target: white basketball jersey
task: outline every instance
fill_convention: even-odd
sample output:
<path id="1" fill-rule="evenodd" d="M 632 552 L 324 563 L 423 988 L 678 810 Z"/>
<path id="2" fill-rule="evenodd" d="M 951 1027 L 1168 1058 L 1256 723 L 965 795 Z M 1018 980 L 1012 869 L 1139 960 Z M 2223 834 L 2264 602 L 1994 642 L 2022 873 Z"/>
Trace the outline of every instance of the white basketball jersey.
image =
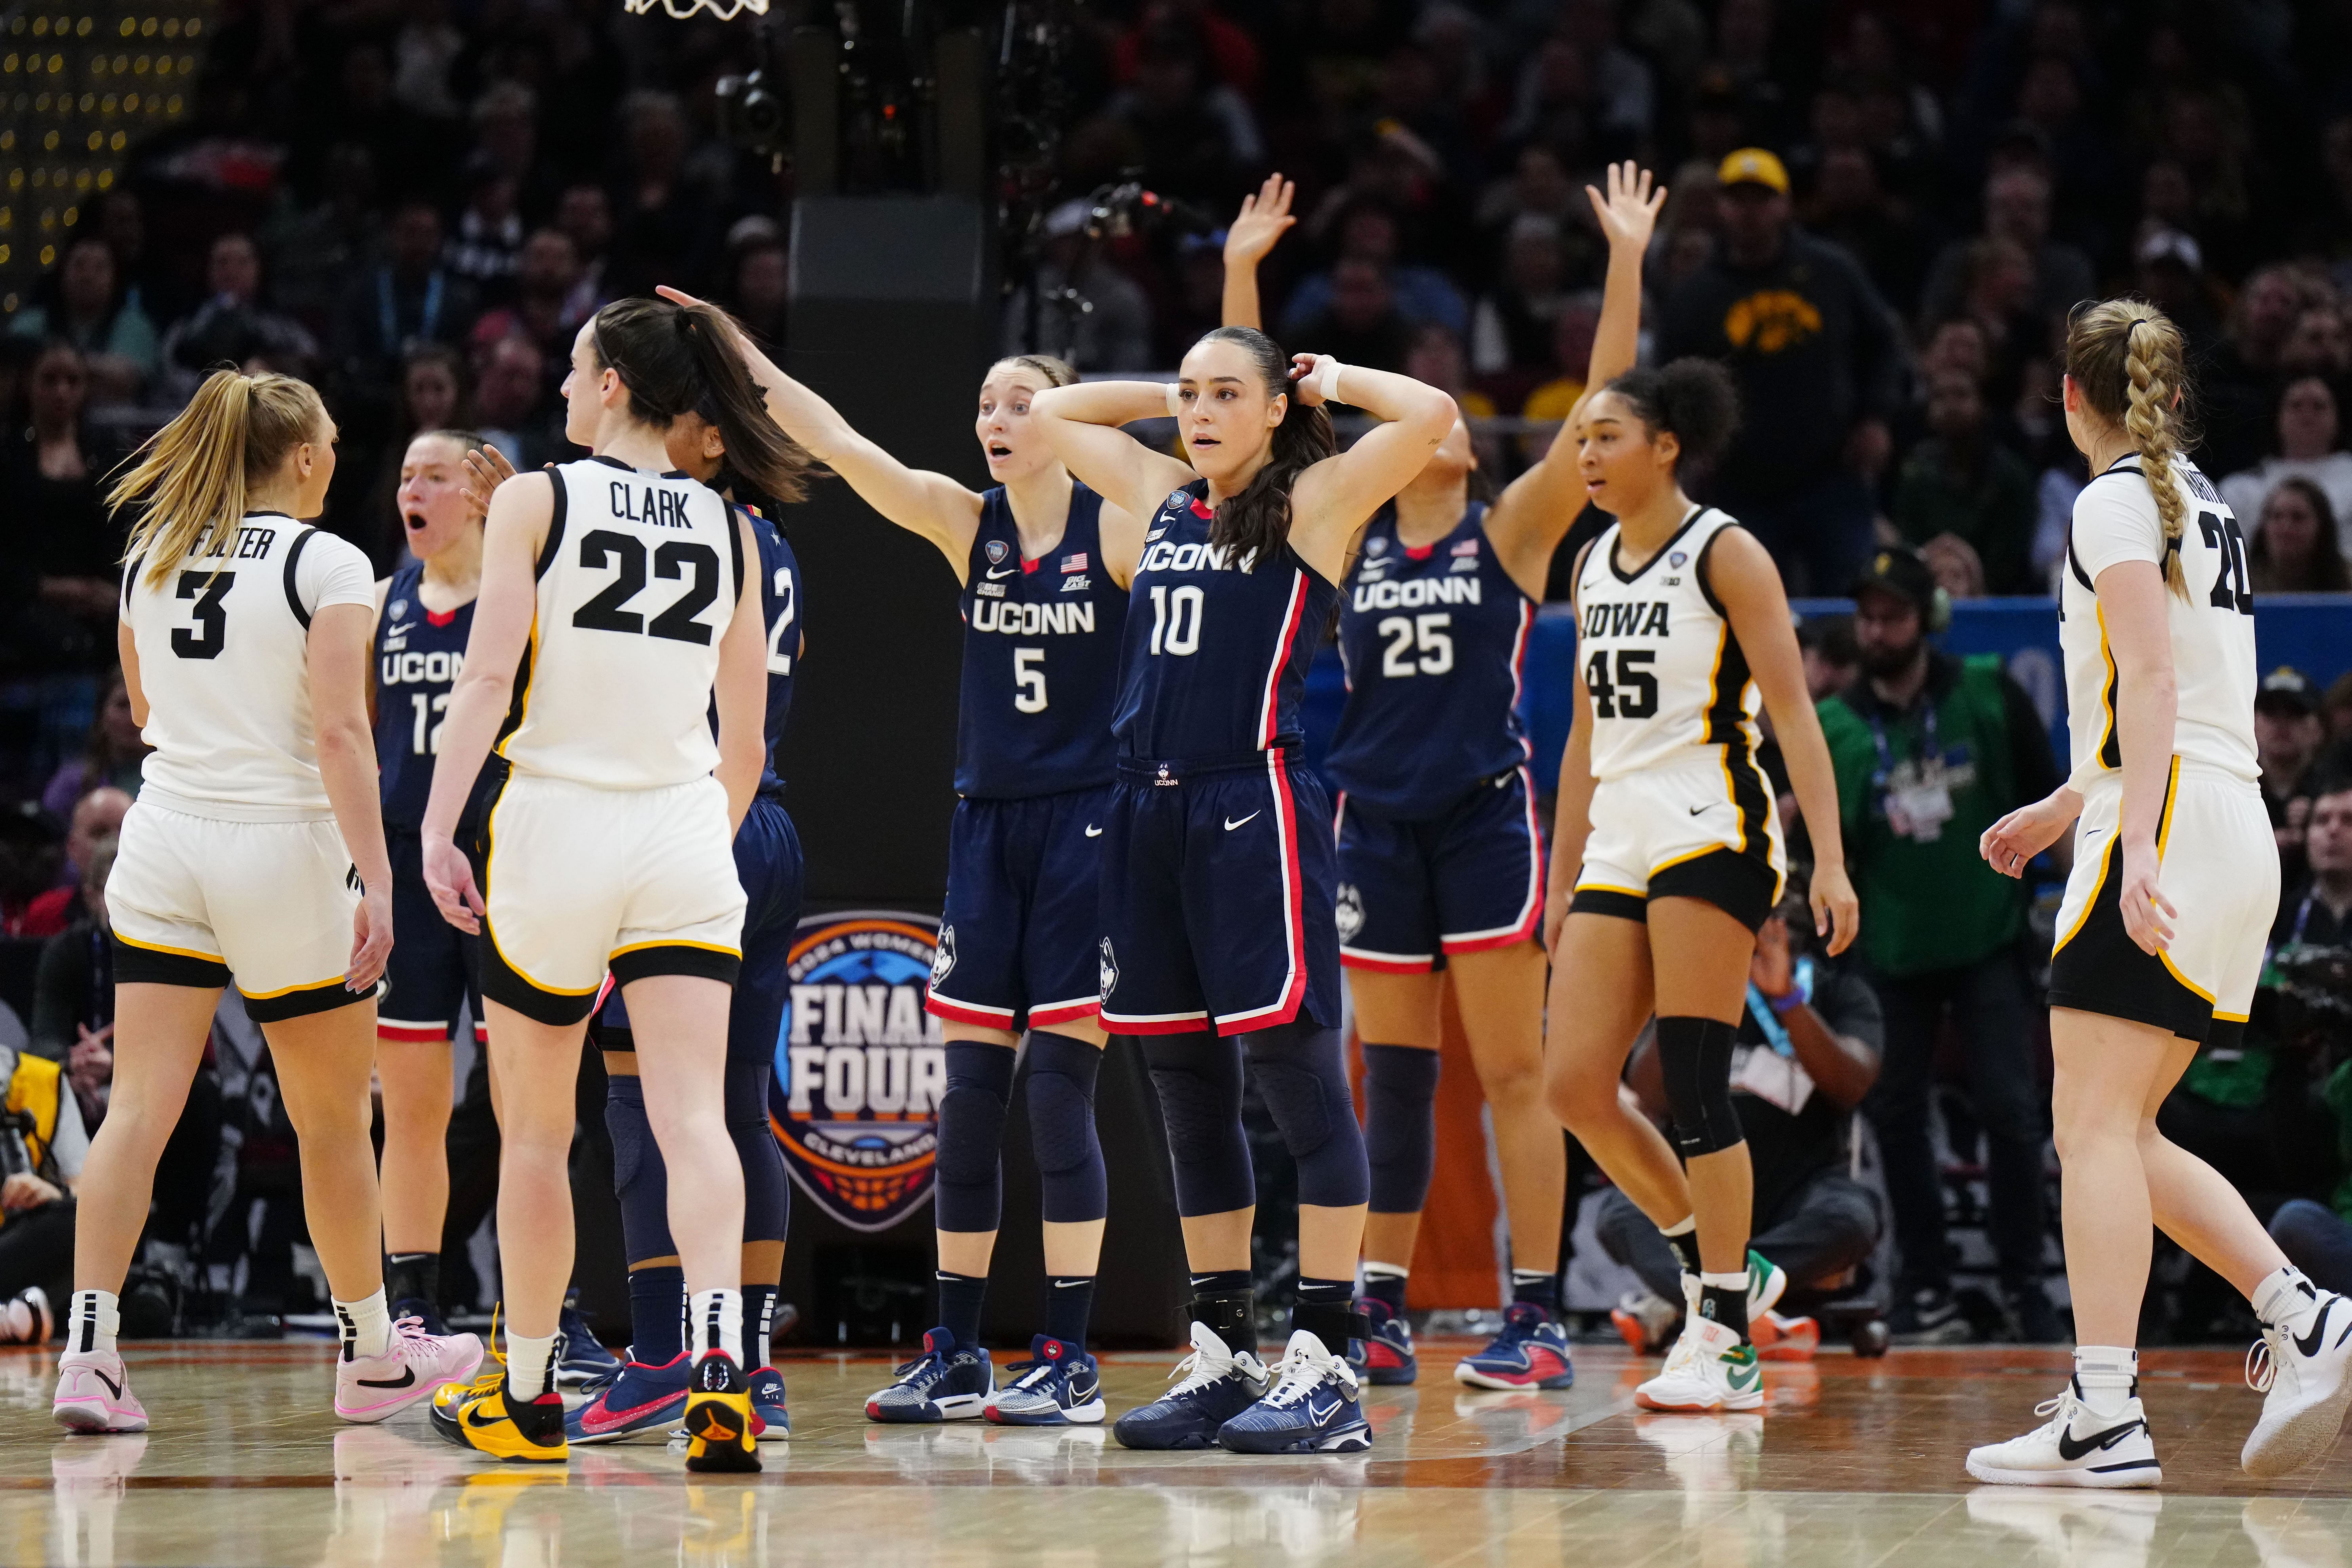
<path id="1" fill-rule="evenodd" d="M 599 456 L 554 468 L 554 512 L 541 556 L 531 646 L 499 752 L 519 771 L 606 788 L 644 789 L 680 784 L 709 773 L 719 760 L 709 714 L 720 642 L 734 613 L 742 577 L 740 540 L 721 497 L 682 473 L 656 474 Z"/>
<path id="2" fill-rule="evenodd" d="M 2172 459 L 2173 483 L 2187 510 L 2179 549 L 2188 587 L 2187 596 L 2166 590 L 2178 700 L 2174 751 L 2183 758 L 2210 764 L 2252 784 L 2260 778 L 2252 717 L 2258 669 L 2252 592 L 2241 525 L 2207 477 L 2183 457 Z M 2164 563 L 2168 549 L 2153 492 L 2137 456 L 2129 456 L 2090 481 L 2075 500 L 2061 595 L 2061 640 L 2065 669 L 2074 785 L 2078 788 L 2121 767 L 2115 723 L 2116 671 L 2094 585 L 2103 570 L 2123 561 Z"/>
<path id="3" fill-rule="evenodd" d="M 132 636 L 150 718 L 142 734 L 154 751 L 142 766 L 143 786 L 169 804 L 195 815 L 243 821 L 301 820 L 332 815 L 319 771 L 306 640 L 313 615 L 331 605 L 373 605 L 373 571 L 355 545 L 278 512 L 248 513 L 234 530 L 211 529 L 190 556 L 156 584 L 140 561 L 127 565 L 120 614 Z"/>
<path id="4" fill-rule="evenodd" d="M 1689 761 L 1697 748 L 1727 746 L 1749 766 L 1760 742 L 1755 720 L 1760 700 L 1738 639 L 1704 584 L 1703 568 L 1710 545 L 1736 520 L 1714 508 L 1698 508 L 1650 561 L 1630 571 L 1619 559 L 1620 528 L 1613 524 L 1588 551 L 1578 584 L 1579 662 L 1591 696 L 1593 719 L 1591 757 L 1594 777 L 1605 780 Z"/>

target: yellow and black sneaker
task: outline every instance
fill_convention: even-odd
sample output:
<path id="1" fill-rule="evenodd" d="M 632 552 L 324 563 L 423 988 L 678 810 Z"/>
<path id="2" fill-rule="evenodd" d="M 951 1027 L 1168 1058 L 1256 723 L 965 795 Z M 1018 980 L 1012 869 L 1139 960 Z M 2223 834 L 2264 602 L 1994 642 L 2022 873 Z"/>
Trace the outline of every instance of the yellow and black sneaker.
<path id="1" fill-rule="evenodd" d="M 749 1384 L 741 1367 L 722 1352 L 713 1351 L 705 1354 L 694 1367 L 682 1424 L 688 1439 L 687 1469 L 698 1472 L 758 1472 L 761 1468 Z"/>
<path id="2" fill-rule="evenodd" d="M 436 1418 L 456 1419 L 461 1404 L 497 1391 L 502 1382 L 507 1357 L 499 1342 L 499 1303 L 494 1302 L 490 1331 L 484 1340 L 484 1358 L 481 1369 L 469 1383 L 447 1383 L 436 1389 L 430 1400 L 430 1412 Z"/>
<path id="3" fill-rule="evenodd" d="M 492 1388 L 478 1392 L 467 1391 L 446 1404 L 436 1398 L 429 1417 L 436 1433 L 453 1445 L 500 1459 L 530 1463 L 562 1463 L 568 1458 L 562 1401 L 551 1384 L 534 1400 L 523 1401 L 510 1395 L 502 1372 Z"/>

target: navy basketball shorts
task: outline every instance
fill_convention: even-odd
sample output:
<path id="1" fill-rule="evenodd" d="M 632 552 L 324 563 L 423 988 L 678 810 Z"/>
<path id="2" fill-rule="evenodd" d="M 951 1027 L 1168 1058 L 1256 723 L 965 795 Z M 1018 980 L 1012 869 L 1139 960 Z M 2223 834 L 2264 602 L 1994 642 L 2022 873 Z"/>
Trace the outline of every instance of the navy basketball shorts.
<path id="1" fill-rule="evenodd" d="M 1483 782 L 1434 819 L 1405 820 L 1379 816 L 1340 794 L 1337 826 L 1338 885 L 1336 916 L 1342 963 L 1349 967 L 1391 973 L 1423 973 L 1440 966 L 1441 955 L 1477 952 L 1540 940 L 1546 866 L 1531 775 L 1523 766 Z"/>
<path id="2" fill-rule="evenodd" d="M 1097 873 L 1113 788 L 1100 785 L 1053 795 L 1013 799 L 961 798 L 952 819 L 946 900 L 927 1003 L 929 1012 L 949 1021 L 1016 1033 L 1092 1018 L 1097 1013 Z"/>
<path id="3" fill-rule="evenodd" d="M 1327 1027 L 1340 1023 L 1339 946 L 1334 918 L 1335 860 L 1328 798 L 1319 781 L 1287 752 L 1276 750 L 1201 762 L 1122 762 L 1102 841 L 1100 977 L 1103 1026 L 1121 1034 L 1178 1033 L 1209 1028 L 1227 1036 L 1286 1024 L 1304 1016 Z"/>
<path id="4" fill-rule="evenodd" d="M 421 870 L 421 837 L 415 829 L 386 825 L 386 839 L 393 873 L 393 901 L 395 940 L 385 970 L 386 990 L 379 1005 L 378 1038 L 412 1043 L 432 1043 L 453 1038 L 462 1004 L 469 1014 L 478 1043 L 486 1037 L 480 997 L 479 937 L 450 925 L 431 899 Z M 482 874 L 478 856 L 474 858 L 478 884 Z"/>

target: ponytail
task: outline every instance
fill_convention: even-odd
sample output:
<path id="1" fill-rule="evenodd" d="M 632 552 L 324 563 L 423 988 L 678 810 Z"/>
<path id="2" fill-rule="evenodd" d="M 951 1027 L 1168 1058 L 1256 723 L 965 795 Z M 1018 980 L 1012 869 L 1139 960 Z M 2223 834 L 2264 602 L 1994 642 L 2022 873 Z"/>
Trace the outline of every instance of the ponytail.
<path id="1" fill-rule="evenodd" d="M 2076 381 L 2089 407 L 2129 435 L 2158 510 L 2166 546 L 2163 567 L 2169 589 L 2186 599 L 2189 590 L 2179 545 L 2184 534 L 2186 510 L 2175 480 L 2172 462 L 2193 439 L 2193 428 L 2186 410 L 2189 395 L 2183 341 L 2177 326 L 2155 305 L 2135 299 L 2116 299 L 2078 312 L 2069 328 L 2065 350 L 2066 374 Z"/>
<path id="2" fill-rule="evenodd" d="M 1243 490 L 1217 506 L 1210 527 L 1209 544 L 1225 552 L 1228 558 L 1254 563 L 1265 560 L 1286 542 L 1291 523 L 1292 489 L 1305 470 L 1339 449 L 1327 410 L 1320 406 L 1307 407 L 1292 390 L 1287 373 L 1289 362 L 1278 345 L 1264 332 L 1249 327 L 1223 326 L 1204 334 L 1201 342 L 1227 341 L 1243 348 L 1255 362 L 1269 396 L 1286 396 L 1283 420 L 1272 432 L 1271 457 Z"/>
<path id="3" fill-rule="evenodd" d="M 680 306 L 665 300 L 635 298 L 614 301 L 596 313 L 590 337 L 598 363 L 617 372 L 628 395 L 630 416 L 642 423 L 665 427 L 679 414 L 692 410 L 720 431 L 730 468 L 753 488 L 780 502 L 801 500 L 814 460 L 774 424 L 739 347 L 741 327 L 727 312 L 707 304 Z"/>
<path id="4" fill-rule="evenodd" d="M 131 530 L 123 562 L 143 562 L 142 574 L 151 585 L 159 586 L 218 529 L 218 538 L 230 538 L 247 512 L 248 492 L 256 480 L 275 471 L 296 447 L 319 434 L 326 414 L 315 389 L 300 380 L 271 373 L 251 376 L 226 368 L 206 378 L 184 409 L 133 453 L 132 465 L 107 494 L 110 514 L 143 499 L 146 508 Z"/>

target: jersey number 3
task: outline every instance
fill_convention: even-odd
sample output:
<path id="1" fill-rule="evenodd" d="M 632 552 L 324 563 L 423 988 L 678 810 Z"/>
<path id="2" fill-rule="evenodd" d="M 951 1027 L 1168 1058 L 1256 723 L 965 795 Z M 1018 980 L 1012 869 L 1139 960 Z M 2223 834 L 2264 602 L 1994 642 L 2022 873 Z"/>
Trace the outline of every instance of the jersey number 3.
<path id="1" fill-rule="evenodd" d="M 621 607 L 646 587 L 647 580 L 646 552 L 643 542 L 634 536 L 608 530 L 595 530 L 581 539 L 579 563 L 583 569 L 601 569 L 610 563 L 617 567 L 615 579 L 578 608 L 572 620 L 577 627 L 645 635 L 708 647 L 713 640 L 712 627 L 694 618 L 717 600 L 720 568 L 716 552 L 703 543 L 677 540 L 664 541 L 653 552 L 653 574 L 665 579 L 689 579 L 686 593 L 651 620 Z"/>
<path id="2" fill-rule="evenodd" d="M 174 655 L 185 658 L 210 659 L 216 658 L 225 647 L 226 598 L 234 582 L 234 573 L 189 571 L 181 573 L 175 585 L 174 599 L 196 601 L 193 613 L 195 627 L 173 627 L 169 643 Z"/>

